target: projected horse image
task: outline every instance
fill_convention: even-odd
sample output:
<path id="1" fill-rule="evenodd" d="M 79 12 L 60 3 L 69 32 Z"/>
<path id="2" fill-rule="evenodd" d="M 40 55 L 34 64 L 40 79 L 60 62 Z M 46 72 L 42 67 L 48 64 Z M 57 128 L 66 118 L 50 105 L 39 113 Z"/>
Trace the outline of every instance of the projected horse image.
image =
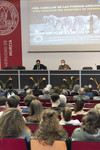
<path id="1" fill-rule="evenodd" d="M 99 17 L 95 15 L 81 16 L 76 16 L 58 17 L 53 15 L 49 15 L 47 16 L 43 16 L 42 19 L 41 24 L 34 24 L 30 25 L 31 43 L 33 46 L 35 43 L 46 44 L 53 44 L 54 41 L 55 43 L 55 39 L 59 41 L 66 41 L 64 40 L 68 38 L 68 36 L 72 36 L 74 41 L 76 38 L 76 34 L 79 41 L 81 35 L 84 36 L 97 35 L 95 34 L 99 35 L 100 33 L 100 19 Z"/>

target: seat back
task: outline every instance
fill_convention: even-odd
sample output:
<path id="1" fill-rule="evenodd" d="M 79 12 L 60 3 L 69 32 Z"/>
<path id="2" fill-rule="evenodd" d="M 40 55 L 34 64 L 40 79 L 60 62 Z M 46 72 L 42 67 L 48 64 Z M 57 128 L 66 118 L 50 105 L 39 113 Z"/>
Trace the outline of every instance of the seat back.
<path id="1" fill-rule="evenodd" d="M 39 142 L 39 140 L 37 140 L 31 139 L 31 143 L 30 141 L 31 146 L 31 150 L 67 150 L 67 148 L 66 141 L 54 141 L 53 145 L 46 145 Z"/>
<path id="2" fill-rule="evenodd" d="M 83 116 L 84 118 L 84 114 L 75 114 L 77 115 L 72 115 L 72 118 L 73 120 L 78 119 L 81 123 Z"/>
<path id="3" fill-rule="evenodd" d="M 12 70 L 12 67 L 4 67 L 3 70 Z"/>
<path id="4" fill-rule="evenodd" d="M 84 67 L 81 69 L 86 70 L 93 70 L 93 68 L 89 66 L 90 67 Z"/>
<path id="5" fill-rule="evenodd" d="M 81 127 L 78 125 L 66 124 L 68 125 L 63 125 L 63 127 L 67 132 L 69 136 L 70 138 L 72 134 L 74 130 L 75 129 Z"/>
<path id="6" fill-rule="evenodd" d="M 79 141 L 75 139 L 72 139 L 72 150 L 100 150 L 100 139 L 97 143 L 97 141 Z"/>
<path id="7" fill-rule="evenodd" d="M 26 125 L 27 126 L 31 129 L 32 134 L 38 129 L 39 123 L 33 123 L 27 122 Z"/>
<path id="8" fill-rule="evenodd" d="M 4 139 L 0 139 L 0 150 L 27 150 L 27 148 L 25 138 L 2 138 Z"/>

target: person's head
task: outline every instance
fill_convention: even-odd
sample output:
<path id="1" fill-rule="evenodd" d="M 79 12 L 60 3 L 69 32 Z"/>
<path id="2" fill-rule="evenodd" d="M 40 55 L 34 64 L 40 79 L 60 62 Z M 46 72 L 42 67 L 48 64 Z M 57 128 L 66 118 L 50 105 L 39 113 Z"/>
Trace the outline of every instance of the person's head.
<path id="1" fill-rule="evenodd" d="M 40 60 L 36 60 L 36 65 L 40 65 Z"/>
<path id="2" fill-rule="evenodd" d="M 50 89 L 48 88 L 44 88 L 43 90 L 43 94 L 49 94 L 50 93 Z"/>
<path id="3" fill-rule="evenodd" d="M 80 88 L 78 93 L 80 94 L 78 95 L 84 95 L 85 93 L 84 88 Z"/>
<path id="4" fill-rule="evenodd" d="M 61 139 L 62 135 L 61 132 L 63 129 L 61 125 L 59 125 L 59 120 L 57 114 L 58 113 L 54 110 L 50 109 L 45 109 L 42 113 L 41 120 L 38 132 L 37 131 L 34 137 L 34 139 L 35 139 L 39 138 L 41 142 L 42 141 L 44 140 L 44 143 L 50 145 L 52 145 L 55 139 Z M 64 134 L 63 137 L 64 139 Z"/>
<path id="5" fill-rule="evenodd" d="M 0 96 L 0 106 L 2 106 L 6 105 L 7 99 L 5 96 Z"/>
<path id="6" fill-rule="evenodd" d="M 60 94 L 59 97 L 60 97 L 59 101 L 60 99 L 60 103 L 66 103 L 67 101 L 67 99 L 65 95 Z"/>
<path id="7" fill-rule="evenodd" d="M 66 121 L 70 121 L 72 116 L 72 110 L 68 107 L 64 107 L 62 112 L 61 113 L 62 119 L 64 119 Z"/>
<path id="8" fill-rule="evenodd" d="M 46 87 L 47 88 L 51 90 L 52 89 L 52 85 L 51 84 L 47 84 Z"/>
<path id="9" fill-rule="evenodd" d="M 12 83 L 11 84 L 10 83 L 8 87 L 11 91 L 14 87 Z"/>
<path id="10" fill-rule="evenodd" d="M 97 91 L 98 95 L 99 97 L 100 95 L 100 89 Z"/>
<path id="11" fill-rule="evenodd" d="M 72 91 L 75 93 L 79 93 L 78 92 L 80 88 L 80 85 L 79 84 L 75 84 Z"/>
<path id="12" fill-rule="evenodd" d="M 88 85 L 84 85 L 84 91 L 87 92 L 88 92 Z"/>
<path id="13" fill-rule="evenodd" d="M 8 106 L 11 108 L 12 107 L 17 108 L 19 105 L 20 101 L 20 97 L 16 95 L 15 95 L 11 96 L 11 97 L 7 99 Z"/>
<path id="14" fill-rule="evenodd" d="M 5 110 L 1 117 L 0 118 L 0 138 L 11 137 L 17 137 L 21 135 L 22 134 L 24 133 L 22 132 L 26 130 L 26 122 L 25 122 L 21 113 L 17 108 L 10 108 L 6 110 Z"/>
<path id="15" fill-rule="evenodd" d="M 65 64 L 65 60 L 61 60 L 61 65 L 64 65 Z"/>
<path id="16" fill-rule="evenodd" d="M 88 91 L 91 92 L 92 92 L 92 85 L 90 83 L 88 86 Z"/>
<path id="17" fill-rule="evenodd" d="M 29 107 L 33 99 L 34 101 L 36 99 L 34 95 L 32 94 L 28 95 L 24 98 L 25 105 L 28 107 Z"/>
<path id="18" fill-rule="evenodd" d="M 58 94 L 55 93 L 51 95 L 51 101 L 52 105 L 54 105 L 58 106 L 60 102 L 60 98 Z"/>
<path id="19" fill-rule="evenodd" d="M 24 88 L 25 93 L 26 91 L 26 90 L 30 89 L 30 86 L 29 85 L 25 85 Z"/>
<path id="20" fill-rule="evenodd" d="M 83 125 L 82 123 L 82 129 L 88 133 L 91 134 L 97 134 L 98 132 L 99 127 L 100 129 L 100 114 L 97 110 L 93 109 L 92 109 L 83 117 L 82 121 Z"/>
<path id="21" fill-rule="evenodd" d="M 83 99 L 78 97 L 75 103 L 74 108 L 75 113 L 77 113 L 77 112 L 82 110 L 84 106 L 84 100 Z"/>
<path id="22" fill-rule="evenodd" d="M 41 112 L 42 114 L 43 108 L 43 107 L 40 101 L 38 100 L 33 100 L 30 105 L 30 113 L 31 117 L 33 115 L 39 116 L 38 115 L 40 116 Z"/>
<path id="23" fill-rule="evenodd" d="M 60 94 L 60 88 L 58 86 L 54 86 L 53 90 L 53 94 L 54 93 Z"/>
<path id="24" fill-rule="evenodd" d="M 100 103 L 99 103 L 95 105 L 94 108 L 96 110 L 100 113 Z"/>
<path id="25" fill-rule="evenodd" d="M 63 84 L 62 86 L 61 84 L 61 90 L 66 89 L 68 89 L 65 87 L 67 86 Z"/>
<path id="26" fill-rule="evenodd" d="M 30 88 L 26 90 L 26 95 L 28 95 L 33 94 L 32 90 Z"/>

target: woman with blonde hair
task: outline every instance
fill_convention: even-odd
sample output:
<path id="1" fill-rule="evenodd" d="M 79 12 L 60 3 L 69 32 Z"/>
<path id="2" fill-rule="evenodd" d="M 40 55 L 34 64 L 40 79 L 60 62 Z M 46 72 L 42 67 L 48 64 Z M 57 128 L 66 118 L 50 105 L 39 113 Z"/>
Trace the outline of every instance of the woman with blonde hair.
<path id="1" fill-rule="evenodd" d="M 1 117 L 0 118 L 0 138 L 11 137 L 24 137 L 28 140 L 26 141 L 29 141 L 31 136 L 31 132 L 29 128 L 25 126 L 27 125 L 26 124 L 25 120 L 24 120 L 22 115 L 20 111 L 16 108 L 10 108 L 6 110 L 5 110 Z"/>
<path id="2" fill-rule="evenodd" d="M 65 131 L 61 125 L 59 125 L 59 121 L 58 116 L 56 111 L 51 109 L 45 109 L 42 114 L 41 122 L 39 128 L 35 133 L 34 135 L 34 139 L 37 139 L 42 142 L 48 145 L 52 145 L 54 141 L 55 140 L 59 140 L 63 138 L 68 139 L 68 135 L 66 131 Z"/>
<path id="3" fill-rule="evenodd" d="M 26 118 L 27 122 L 38 122 L 39 123 L 41 118 L 41 114 L 43 110 L 43 107 L 40 101 L 38 100 L 33 100 L 30 105 L 30 116 L 29 116 Z"/>

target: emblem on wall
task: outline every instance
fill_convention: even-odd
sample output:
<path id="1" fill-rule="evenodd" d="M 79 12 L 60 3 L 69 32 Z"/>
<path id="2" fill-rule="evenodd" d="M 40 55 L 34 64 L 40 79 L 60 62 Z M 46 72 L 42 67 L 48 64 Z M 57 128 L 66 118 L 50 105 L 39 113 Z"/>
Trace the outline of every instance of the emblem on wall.
<path id="1" fill-rule="evenodd" d="M 19 15 L 17 10 L 15 6 L 11 3 L 7 1 L 0 1 L 0 37 L 2 34 L 2 36 L 4 35 L 8 35 L 12 33 L 16 28 L 19 22 Z"/>

